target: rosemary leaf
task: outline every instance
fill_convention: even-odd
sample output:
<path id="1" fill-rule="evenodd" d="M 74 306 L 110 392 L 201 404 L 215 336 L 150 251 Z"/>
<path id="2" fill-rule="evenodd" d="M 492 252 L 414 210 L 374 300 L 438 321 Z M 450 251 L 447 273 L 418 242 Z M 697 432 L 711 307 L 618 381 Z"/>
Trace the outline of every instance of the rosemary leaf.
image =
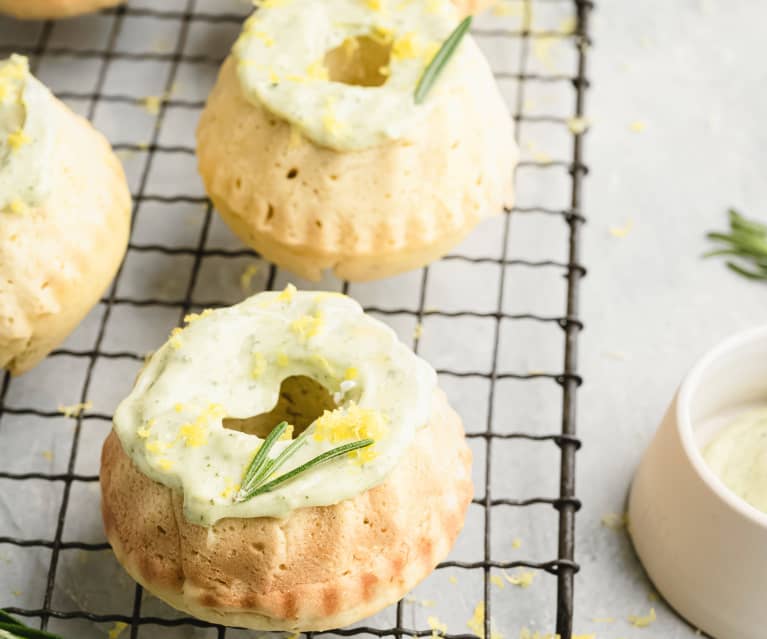
<path id="1" fill-rule="evenodd" d="M 13 619 L 5 614 L 0 619 L 0 631 L 4 631 L 15 637 L 22 639 L 62 639 L 60 636 L 51 634 L 47 632 L 27 627 L 14 620 L 10 622 L 3 620 L 7 617 Z"/>
<path id="2" fill-rule="evenodd" d="M 249 489 L 256 488 L 265 481 L 279 469 L 299 448 L 305 444 L 309 431 L 305 430 L 273 460 L 269 460 L 265 465 L 263 471 L 259 473 L 257 477 L 254 478 L 250 484 Z"/>
<path id="3" fill-rule="evenodd" d="M 753 220 L 749 220 L 741 215 L 734 209 L 730 209 L 728 213 L 730 218 L 731 227 L 736 230 L 740 230 L 753 233 L 763 237 L 767 237 L 767 225 L 761 223 Z"/>
<path id="4" fill-rule="evenodd" d="M 263 467 L 268 461 L 268 454 L 280 436 L 284 433 L 288 426 L 287 422 L 283 421 L 274 428 L 265 439 L 253 458 L 244 475 L 242 482 L 241 493 L 246 491 L 251 485 L 254 478 L 262 471 Z"/>
<path id="5" fill-rule="evenodd" d="M 726 266 L 732 271 L 743 277 L 754 280 L 767 282 L 767 225 L 761 222 L 744 217 L 734 209 L 730 209 L 728 213 L 730 225 L 730 233 L 713 232 L 707 233 L 706 237 L 713 242 L 720 243 L 719 247 L 705 253 L 704 258 L 725 256 L 737 259 L 726 261 Z"/>
<path id="6" fill-rule="evenodd" d="M 359 441 L 346 444 L 337 447 L 319 455 L 311 459 L 303 464 L 267 483 L 246 492 L 241 492 L 237 499 L 239 501 L 246 501 L 258 495 L 271 491 L 285 483 L 310 470 L 320 465 L 330 461 L 349 452 L 369 446 L 375 443 L 373 439 L 364 439 Z"/>
<path id="7" fill-rule="evenodd" d="M 442 45 L 424 71 L 416 87 L 414 98 L 416 104 L 421 104 L 452 57 L 464 36 L 468 31 L 472 22 L 472 17 L 468 16 L 454 30 Z"/>
<path id="8" fill-rule="evenodd" d="M 742 267 L 736 263 L 729 261 L 725 264 L 729 269 L 740 275 L 749 279 L 756 280 L 767 280 L 767 271 L 762 270 L 754 272 Z"/>

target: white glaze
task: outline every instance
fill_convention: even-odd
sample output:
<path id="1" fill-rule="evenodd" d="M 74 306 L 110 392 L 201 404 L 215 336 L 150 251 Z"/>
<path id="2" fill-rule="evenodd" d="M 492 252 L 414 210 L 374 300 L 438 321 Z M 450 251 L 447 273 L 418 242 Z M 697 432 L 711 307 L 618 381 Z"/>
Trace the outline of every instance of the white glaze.
<path id="1" fill-rule="evenodd" d="M 0 212 L 23 212 L 25 208 L 39 206 L 50 193 L 55 166 L 51 159 L 58 121 L 51 92 L 30 74 L 27 59 L 22 56 L 14 55 L 0 62 Z"/>
<path id="2" fill-rule="evenodd" d="M 114 426 L 124 448 L 142 472 L 162 484 L 183 491 L 186 517 L 195 523 L 210 524 L 224 517 L 283 516 L 298 507 L 329 505 L 354 496 L 383 481 L 403 456 L 418 429 L 428 422 L 436 376 L 434 370 L 398 340 L 392 329 L 365 314 L 356 302 L 339 294 L 286 291 L 282 293 L 261 293 L 238 305 L 206 313 L 174 336 L 151 357 L 130 395 L 122 402 L 115 413 Z M 263 439 L 222 427 L 223 416 L 243 419 L 270 411 L 277 402 L 282 381 L 290 376 L 306 375 L 322 383 L 330 392 L 339 392 L 349 367 L 356 369 L 355 384 L 344 393 L 341 411 L 355 404 L 382 417 L 387 433 L 370 450 L 372 459 L 363 463 L 351 455 L 314 469 L 277 489 L 242 503 L 234 503 L 236 487 Z M 340 443 L 316 440 L 317 419 L 307 428 L 312 434 L 279 475 Z M 202 446 L 190 445 L 181 428 L 200 419 Z M 276 444 L 272 458 L 288 444 L 287 440 Z"/>
<path id="3" fill-rule="evenodd" d="M 238 74 L 245 98 L 260 104 L 290 122 L 315 143 L 342 151 L 364 149 L 392 141 L 406 139 L 428 115 L 438 92 L 434 91 L 421 106 L 414 103 L 414 92 L 427 64 L 458 23 L 457 12 L 447 0 L 280 0 L 266 3 L 249 19 L 233 51 L 238 63 Z M 380 38 L 389 38 L 393 43 L 388 78 L 383 85 L 374 87 L 349 85 L 316 77 L 326 52 L 340 46 L 347 39 L 365 35 Z M 480 55 L 474 42 L 467 35 L 438 80 L 440 92 L 446 92 L 459 81 L 461 67 L 471 55 Z"/>

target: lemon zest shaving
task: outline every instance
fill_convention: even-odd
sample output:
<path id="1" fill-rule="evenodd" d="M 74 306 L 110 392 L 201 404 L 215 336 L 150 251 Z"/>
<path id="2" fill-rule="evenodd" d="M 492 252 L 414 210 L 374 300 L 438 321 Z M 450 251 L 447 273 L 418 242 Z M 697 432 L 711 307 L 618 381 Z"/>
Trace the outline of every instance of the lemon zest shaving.
<path id="1" fill-rule="evenodd" d="M 644 628 L 649 626 L 657 620 L 656 612 L 654 607 L 651 607 L 649 613 L 649 614 L 644 616 L 630 615 L 628 618 L 629 623 L 633 626 L 639 628 Z"/>
<path id="2" fill-rule="evenodd" d="M 128 626 L 128 624 L 124 622 L 115 622 L 112 628 L 108 632 L 108 639 L 117 639 L 123 632 Z"/>
<path id="3" fill-rule="evenodd" d="M 89 400 L 87 401 L 70 405 L 59 405 L 57 410 L 67 417 L 78 417 L 84 412 L 91 409 L 93 406 L 93 402 Z"/>

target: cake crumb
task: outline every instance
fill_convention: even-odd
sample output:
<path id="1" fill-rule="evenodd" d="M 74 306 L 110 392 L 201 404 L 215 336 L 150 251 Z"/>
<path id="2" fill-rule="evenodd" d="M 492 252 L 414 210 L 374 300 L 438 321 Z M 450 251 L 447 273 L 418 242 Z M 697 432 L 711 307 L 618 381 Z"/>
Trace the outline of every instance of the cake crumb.
<path id="1" fill-rule="evenodd" d="M 88 400 L 88 401 L 70 405 L 59 405 L 57 410 L 67 417 L 78 417 L 84 412 L 91 409 L 93 405 L 92 401 Z"/>

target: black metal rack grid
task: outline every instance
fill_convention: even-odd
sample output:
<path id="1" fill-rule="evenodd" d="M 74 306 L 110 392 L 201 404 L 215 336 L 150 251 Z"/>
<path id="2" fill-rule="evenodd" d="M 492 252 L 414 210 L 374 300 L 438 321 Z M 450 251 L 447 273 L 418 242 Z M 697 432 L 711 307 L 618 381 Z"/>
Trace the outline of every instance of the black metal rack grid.
<path id="1" fill-rule="evenodd" d="M 482 571 L 486 637 L 491 637 L 491 570 L 524 567 L 556 576 L 556 631 L 562 639 L 570 639 L 572 633 L 574 576 L 579 566 L 574 560 L 574 519 L 580 504 L 575 495 L 575 456 L 580 444 L 576 436 L 576 392 L 582 380 L 577 372 L 577 342 L 583 326 L 578 318 L 579 282 L 586 272 L 579 260 L 580 228 L 585 221 L 581 209 L 582 180 L 588 170 L 583 161 L 582 132 L 573 131 L 572 157 L 563 161 L 520 162 L 519 169 L 567 171 L 570 181 L 570 206 L 565 209 L 530 206 L 507 209 L 503 225 L 503 249 L 500 258 L 472 257 L 452 254 L 443 259 L 496 264 L 501 270 L 495 311 L 441 311 L 425 307 L 429 267 L 422 269 L 418 309 L 365 308 L 383 315 L 408 315 L 419 321 L 429 316 L 490 318 L 495 326 L 491 372 L 439 370 L 441 376 L 488 379 L 489 397 L 487 425 L 467 424 L 468 437 L 485 440 L 484 497 L 473 500 L 484 512 L 484 556 L 480 562 L 448 561 L 439 566 Z M 44 23 L 30 47 L 7 46 L 0 42 L 0 56 L 15 52 L 28 54 L 35 68 L 44 57 L 66 56 L 96 61 L 98 75 L 93 92 L 59 92 L 60 98 L 87 102 L 87 115 L 92 118 L 101 102 L 141 104 L 142 96 L 108 93 L 104 87 L 107 70 L 114 59 L 157 60 L 170 64 L 165 90 L 171 92 L 181 62 L 218 65 L 220 58 L 183 54 L 191 24 L 240 23 L 243 15 L 198 10 L 195 0 L 185 0 L 183 11 L 149 9 L 130 5 L 102 12 L 110 21 L 106 47 L 95 49 L 70 49 L 50 44 L 53 22 Z M 38 480 L 63 486 L 53 539 L 0 537 L 0 548 L 29 548 L 50 551 L 43 600 L 38 608 L 20 608 L 0 600 L 0 605 L 46 630 L 51 619 L 79 619 L 95 623 L 122 622 L 129 625 L 131 639 L 137 638 L 143 625 L 213 627 L 219 639 L 227 637 L 227 629 L 188 617 L 170 618 L 142 615 L 142 588 L 136 585 L 132 609 L 123 614 L 106 614 L 89 610 L 58 610 L 52 603 L 61 551 L 76 549 L 84 552 L 107 550 L 108 544 L 62 540 L 74 485 L 98 482 L 98 477 L 75 472 L 84 415 L 71 416 L 74 426 L 65 473 L 7 472 L 3 460 L 3 415 L 48 419 L 63 418 L 59 412 L 28 406 L 11 406 L 5 401 L 15 381 L 5 373 L 0 390 L 0 481 L 11 482 L 14 490 L 24 491 L 25 482 Z M 118 149 L 147 152 L 134 198 L 134 223 L 146 203 L 190 202 L 206 206 L 196 246 L 174 247 L 130 241 L 129 254 L 188 255 L 191 259 L 191 272 L 183 299 L 146 299 L 117 295 L 121 271 L 101 303 L 103 310 L 93 346 L 83 350 L 59 349 L 49 356 L 83 359 L 87 364 L 79 401 L 86 402 L 98 359 L 144 361 L 143 353 L 105 350 L 102 343 L 113 310 L 122 305 L 177 309 L 179 325 L 190 309 L 226 304 L 211 299 L 202 304 L 192 296 L 203 260 L 209 257 L 230 258 L 253 256 L 251 251 L 206 248 L 213 212 L 206 198 L 152 194 L 147 187 L 155 158 L 162 153 L 194 154 L 193 147 L 161 145 L 159 139 L 163 119 L 169 107 L 200 109 L 203 102 L 170 98 L 161 102 L 148 145 L 115 145 Z M 569 118 L 524 115 L 524 86 L 531 83 L 570 83 L 575 97 L 572 118 L 584 116 L 584 97 L 587 89 L 586 62 L 589 47 L 588 20 L 593 4 L 590 0 L 524 0 L 524 11 L 529 12 L 532 6 L 566 2 L 571 3 L 576 24 L 573 34 L 550 31 L 533 32 L 527 19 L 519 31 L 476 29 L 481 34 L 518 40 L 520 45 L 517 71 L 496 73 L 496 77 L 519 83 L 513 115 L 519 130 L 525 122 L 541 122 L 561 127 L 568 125 Z M 492 442 L 505 439 L 550 442 L 559 448 L 559 496 L 524 499 L 494 498 L 491 478 Z M 547 505 L 558 511 L 558 553 L 550 561 L 502 560 L 492 557 L 490 538 L 491 517 L 495 507 L 523 508 L 537 504 Z M 544 378 L 562 387 L 561 428 L 556 434 L 493 431 L 493 399 L 499 379 L 529 380 Z M 538 322 L 560 326 L 564 339 L 564 359 L 561 372 L 502 372 L 498 370 L 500 328 L 502 320 Z M 504 280 L 509 266 L 537 269 L 559 268 L 566 279 L 566 314 L 559 316 L 545 316 L 533 313 L 509 313 L 504 311 Z M 561 218 L 568 231 L 567 257 L 562 261 L 514 259 L 508 252 L 509 219 L 516 215 L 553 216 Z M 178 21 L 180 26 L 173 53 L 135 53 L 116 51 L 115 44 L 126 16 Z M 531 42 L 536 38 L 571 37 L 576 50 L 577 69 L 573 75 L 530 73 L 526 71 Z M 362 626 L 333 631 L 336 635 L 432 636 L 432 629 L 404 627 L 402 601 L 396 605 L 396 624 L 388 629 Z M 270 266 L 265 288 L 273 288 L 278 270 Z M 109 414 L 87 413 L 87 420 L 112 421 Z M 448 639 L 474 639 L 474 634 L 447 634 Z M 413 345 L 417 351 L 420 339 L 416 334 Z"/>

